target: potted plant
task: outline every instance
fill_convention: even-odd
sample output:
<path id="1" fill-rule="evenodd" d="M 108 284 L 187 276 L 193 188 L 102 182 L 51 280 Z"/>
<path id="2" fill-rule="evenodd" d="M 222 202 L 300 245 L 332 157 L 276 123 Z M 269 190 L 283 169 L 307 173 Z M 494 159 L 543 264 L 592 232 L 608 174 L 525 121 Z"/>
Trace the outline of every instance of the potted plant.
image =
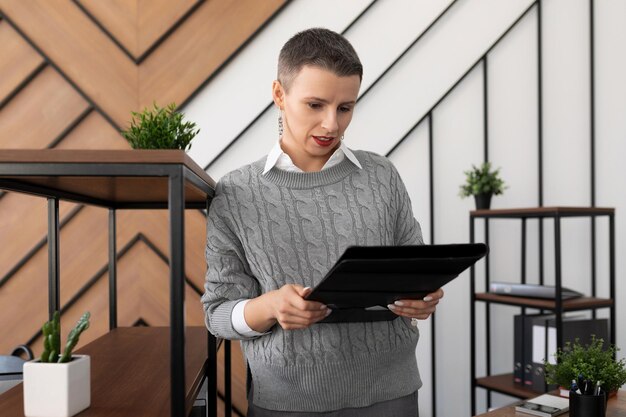
<path id="1" fill-rule="evenodd" d="M 70 417 L 78 413 L 90 406 L 90 358 L 86 355 L 72 355 L 72 351 L 78 342 L 80 334 L 89 327 L 90 312 L 84 313 L 70 332 L 62 353 L 60 343 L 60 315 L 58 311 L 53 314 L 53 319 L 45 323 L 42 328 L 44 343 L 44 350 L 40 358 L 24 364 L 23 373 L 24 412 L 26 417 Z"/>
<path id="2" fill-rule="evenodd" d="M 466 176 L 466 182 L 460 186 L 460 190 L 459 194 L 463 198 L 473 195 L 475 199 L 477 209 L 489 209 L 492 195 L 501 195 L 506 187 L 503 181 L 499 176 L 499 168 L 491 172 L 491 162 L 484 162 L 479 168 L 472 164 L 472 169 L 464 172 Z"/>
<path id="3" fill-rule="evenodd" d="M 133 149 L 173 149 L 188 150 L 191 146 L 191 141 L 199 132 L 194 122 L 183 122 L 183 114 L 177 111 L 175 103 L 171 103 L 165 108 L 161 108 L 155 103 L 153 103 L 154 108 L 150 110 L 146 107 L 141 113 L 135 112 L 131 112 L 132 118 L 130 125 L 127 129 L 121 132 L 122 136 L 127 139 Z"/>
<path id="4" fill-rule="evenodd" d="M 574 343 L 568 342 L 563 349 L 558 349 L 554 357 L 557 363 L 544 362 L 546 381 L 550 384 L 557 384 L 562 387 L 561 394 L 567 397 L 573 381 L 584 380 L 589 380 L 593 386 L 599 381 L 603 392 L 607 392 L 611 395 L 615 394 L 620 387 L 626 383 L 626 359 L 617 361 L 614 356 L 619 349 L 613 345 L 604 348 L 604 339 L 593 336 L 590 344 L 585 346 L 581 345 L 578 338 Z"/>

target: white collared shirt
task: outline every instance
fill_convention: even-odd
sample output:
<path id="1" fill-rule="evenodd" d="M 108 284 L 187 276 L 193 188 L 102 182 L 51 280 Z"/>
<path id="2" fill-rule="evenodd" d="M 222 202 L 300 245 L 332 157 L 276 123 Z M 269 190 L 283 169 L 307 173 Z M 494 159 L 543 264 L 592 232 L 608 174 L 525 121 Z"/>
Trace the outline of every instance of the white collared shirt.
<path id="1" fill-rule="evenodd" d="M 272 169 L 275 168 L 286 171 L 293 172 L 305 172 L 295 165 L 289 155 L 284 152 L 280 145 L 280 141 L 277 141 L 268 155 L 262 175 L 264 175 Z M 234 330 L 241 335 L 245 337 L 251 337 L 260 336 L 267 333 L 257 332 L 250 328 L 244 317 L 244 311 L 246 303 L 251 300 L 243 300 L 236 304 L 231 313 L 231 320 Z M 352 151 L 341 141 L 340 145 L 331 156 L 324 165 L 321 170 L 330 168 L 338 164 L 347 158 L 361 170 L 362 166 Z"/>
<path id="2" fill-rule="evenodd" d="M 280 141 L 277 141 L 268 155 L 264 169 L 262 173 L 264 175 L 275 167 L 282 170 L 292 172 L 305 172 L 295 165 L 289 155 L 283 151 L 280 145 Z M 347 158 L 360 169 L 363 169 L 360 163 L 352 151 L 351 151 L 342 140 L 339 146 L 327 161 L 321 170 L 325 170 L 342 162 L 344 158 Z"/>

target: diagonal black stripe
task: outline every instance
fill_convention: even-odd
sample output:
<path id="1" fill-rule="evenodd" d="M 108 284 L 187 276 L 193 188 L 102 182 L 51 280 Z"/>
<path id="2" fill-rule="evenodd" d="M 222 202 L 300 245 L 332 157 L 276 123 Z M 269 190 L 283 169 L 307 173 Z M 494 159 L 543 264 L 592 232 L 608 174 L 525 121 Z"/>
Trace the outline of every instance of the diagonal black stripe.
<path id="1" fill-rule="evenodd" d="M 73 0 L 73 2 L 98 28 L 133 62 L 137 65 L 141 64 L 154 50 L 182 25 L 206 0 L 197 0 L 195 4 L 182 16 L 165 32 L 143 52 L 140 56 L 136 57 L 107 29 L 105 25 L 100 22 L 79 0 Z"/>
<path id="2" fill-rule="evenodd" d="M 57 136 L 53 141 L 48 144 L 47 149 L 51 149 L 56 147 L 70 133 L 94 110 L 92 106 L 88 106 L 78 117 Z"/>
<path id="3" fill-rule="evenodd" d="M 132 327 L 150 327 L 149 323 L 142 318 L 144 317 L 139 317 L 132 325 Z"/>
<path id="4" fill-rule="evenodd" d="M 210 74 L 206 80 L 197 87 L 195 91 L 180 104 L 178 108 L 182 109 L 192 100 L 229 64 L 249 43 L 256 38 L 256 36 L 260 33 L 281 13 L 292 0 L 287 0 L 253 33 L 232 53 L 229 56 L 217 69 Z"/>
<path id="5" fill-rule="evenodd" d="M 270 101 L 270 103 L 241 131 L 204 167 L 205 171 L 209 169 L 211 165 L 212 165 L 236 143 L 256 122 L 272 107 L 273 102 Z M 373 0 L 360 12 L 358 16 L 355 17 L 341 33 L 344 35 L 366 12 L 370 10 L 373 5 L 377 0 Z"/>
<path id="6" fill-rule="evenodd" d="M 29 252 L 23 257 L 0 279 L 0 288 L 14 276 L 20 268 L 21 268 L 39 251 L 47 244 L 47 236 L 43 238 L 29 250 Z M 83 205 L 78 205 L 60 222 L 59 227 L 60 229 L 62 227 L 75 217 L 84 207 Z"/>
<path id="7" fill-rule="evenodd" d="M 169 260 L 163 252 L 146 237 L 142 234 L 140 234 L 141 240 L 156 253 L 163 262 L 169 265 Z M 198 287 L 197 287 L 193 281 L 191 281 L 185 274 L 185 282 L 199 295 L 203 295 L 204 292 Z"/>
<path id="8" fill-rule="evenodd" d="M 108 272 L 108 260 L 104 266 L 99 269 L 93 277 L 88 280 L 86 284 L 81 287 L 71 298 L 66 304 L 61 307 L 61 314 L 65 313 L 68 310 L 86 293 Z M 120 259 L 128 253 L 136 243 L 140 241 L 146 244 L 167 264 L 169 265 L 169 261 L 165 258 L 163 254 L 146 236 L 141 233 L 138 233 L 120 250 L 116 256 L 116 261 Z M 30 347 L 37 338 L 41 336 L 42 332 L 40 328 L 25 344 Z M 194 291 L 200 295 L 202 294 L 198 288 L 187 276 L 185 278 L 186 283 L 191 286 Z"/>
<path id="9" fill-rule="evenodd" d="M 92 15 L 90 11 L 78 0 L 73 0 L 73 3 L 94 23 L 114 44 L 132 61 L 136 63 L 136 59 L 131 52 L 127 50 L 125 46 L 114 36 L 110 33 L 102 23 Z"/>
<path id="10" fill-rule="evenodd" d="M 367 94 L 381 79 L 385 77 L 390 70 L 413 48 L 438 22 L 443 16 L 447 14 L 450 9 L 456 4 L 458 0 L 453 0 L 429 25 L 424 31 L 418 35 L 414 41 L 409 44 L 399 56 L 375 79 L 361 95 L 358 100 L 363 99 Z"/>
<path id="11" fill-rule="evenodd" d="M 44 60 L 32 71 L 28 75 L 23 81 L 19 84 L 5 97 L 0 101 L 0 111 L 16 96 L 35 78 L 46 68 L 48 64 Z"/>
<path id="12" fill-rule="evenodd" d="M 441 102 L 445 100 L 445 99 L 482 61 L 499 43 L 532 9 L 538 2 L 538 0 L 536 0 L 515 20 L 491 46 L 486 50 L 484 54 L 475 61 L 470 67 L 441 97 L 402 137 L 386 154 L 387 157 L 392 154 L 421 123 L 424 120 L 436 109 Z"/>
<path id="13" fill-rule="evenodd" d="M 138 66 L 140 64 L 155 50 L 172 34 L 207 0 L 197 0 L 195 4 L 182 16 L 144 52 L 140 56 L 136 58 L 135 62 Z"/>
<path id="14" fill-rule="evenodd" d="M 57 64 L 48 57 L 41 48 L 32 41 L 20 27 L 7 16 L 5 12 L 0 11 L 0 14 L 23 39 L 44 58 L 44 60 L 56 70 L 81 96 L 84 99 L 114 127 L 117 131 L 121 130 L 108 114 L 105 113 L 83 90 L 79 88 L 77 84 L 66 75 Z"/>

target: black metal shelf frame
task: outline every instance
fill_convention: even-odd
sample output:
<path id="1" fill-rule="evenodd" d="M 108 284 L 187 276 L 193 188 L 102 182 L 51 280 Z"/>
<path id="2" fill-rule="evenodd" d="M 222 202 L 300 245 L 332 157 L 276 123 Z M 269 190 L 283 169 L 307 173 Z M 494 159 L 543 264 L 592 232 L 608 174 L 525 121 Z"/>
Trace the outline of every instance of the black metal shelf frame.
<path id="1" fill-rule="evenodd" d="M 153 202 L 122 204 L 26 183 L 21 181 L 9 180 L 0 180 L 0 188 L 40 196 L 48 199 L 48 240 L 49 298 L 48 307 L 50 319 L 54 312 L 60 309 L 59 199 L 109 208 L 109 308 L 110 312 L 109 329 L 117 328 L 116 237 L 116 210 L 121 208 L 126 209 L 169 209 L 170 245 L 170 337 L 171 413 L 172 417 L 185 415 L 185 356 L 184 295 L 185 286 L 184 213 L 185 208 L 208 208 L 215 190 L 187 166 L 172 164 L 50 164 L 38 163 L 10 163 L 0 164 L 0 175 L 28 177 L 42 176 L 105 177 L 117 176 L 130 177 L 168 177 L 168 203 Z M 204 367 L 204 376 L 208 382 L 207 399 L 207 410 L 210 415 L 217 415 L 217 339 L 207 332 L 207 362 Z M 208 197 L 205 203 L 185 203 L 185 182 L 192 184 Z"/>
<path id="2" fill-rule="evenodd" d="M 547 310 L 555 311 L 556 319 L 556 330 L 557 348 L 564 347 L 562 327 L 564 308 L 562 297 L 561 237 L 561 222 L 563 218 L 580 217 L 590 217 L 594 219 L 599 216 L 607 216 L 609 220 L 609 296 L 612 303 L 608 306 L 592 306 L 583 308 L 567 309 L 567 311 L 573 311 L 592 310 L 594 319 L 597 309 L 609 308 L 610 312 L 610 343 L 614 345 L 616 340 L 615 275 L 615 226 L 614 211 L 590 213 L 586 215 L 582 212 L 564 213 L 556 210 L 551 213 L 527 213 L 516 215 L 510 213 L 506 214 L 470 213 L 470 242 L 475 243 L 475 223 L 477 219 L 484 219 L 486 234 L 488 229 L 489 219 L 494 218 L 520 219 L 522 225 L 521 232 L 522 245 L 521 254 L 521 282 L 526 284 L 526 227 L 528 218 L 536 218 L 541 226 L 545 218 L 552 218 L 554 222 L 555 291 L 555 308 Z M 526 315 L 526 308 L 541 309 L 530 305 L 524 306 L 520 303 L 516 304 L 475 299 L 476 289 L 476 276 L 474 265 L 470 270 L 470 341 L 471 407 L 472 415 L 476 415 L 476 388 L 480 387 L 487 390 L 487 407 L 491 406 L 491 391 L 501 392 L 507 395 L 513 394 L 478 385 L 476 374 L 476 302 L 481 301 L 486 303 L 485 356 L 486 375 L 491 375 L 490 350 L 491 339 L 490 310 L 492 304 L 504 304 L 521 308 L 521 314 Z M 595 297 L 597 284 L 595 266 L 591 272 L 592 292 Z M 489 271 L 485 268 L 485 290 L 489 289 Z M 489 262 L 489 253 L 485 260 L 487 266 Z M 543 242 L 543 235 L 539 235 L 539 240 Z"/>

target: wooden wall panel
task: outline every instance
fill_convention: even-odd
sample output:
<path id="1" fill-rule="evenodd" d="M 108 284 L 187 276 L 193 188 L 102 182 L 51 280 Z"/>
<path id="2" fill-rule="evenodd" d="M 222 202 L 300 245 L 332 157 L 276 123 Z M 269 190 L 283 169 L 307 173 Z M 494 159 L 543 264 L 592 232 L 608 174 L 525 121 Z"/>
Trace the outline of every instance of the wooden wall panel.
<path id="1" fill-rule="evenodd" d="M 96 111 L 92 111 L 87 117 L 62 140 L 56 148 L 61 149 L 101 149 L 105 150 L 118 149 L 130 149 L 130 145 L 113 126 L 109 123 Z"/>
<path id="2" fill-rule="evenodd" d="M 0 148 L 43 148 L 50 146 L 67 149 L 129 149 L 117 129 L 127 127 L 131 114 L 156 100 L 160 104 L 185 101 L 247 40 L 284 4 L 286 0 L 182 0 L 174 2 L 163 0 L 112 0 L 108 2 L 89 0 L 0 0 L 0 102 L 36 69 L 44 68 L 0 109 Z M 47 317 L 47 249 L 45 245 L 29 256 L 29 252 L 47 236 L 46 199 L 8 192 L 0 198 L 0 280 L 20 261 L 26 262 L 0 288 L 0 354 L 33 337 Z M 169 253 L 169 224 L 167 211 L 118 211 L 117 249 L 130 246 L 118 263 L 119 324 L 130 325 L 142 318 L 151 325 L 168 325 L 169 295 L 167 257 Z M 81 346 L 108 330 L 108 286 L 106 272 L 85 292 L 85 285 L 108 264 L 108 226 L 106 210 L 86 206 L 61 228 L 61 299 L 63 304 L 82 294 L 63 316 L 65 333 L 86 308 L 93 312 L 92 327 L 81 339 Z M 199 210 L 189 210 L 186 215 L 186 273 L 191 282 L 202 292 L 205 272 L 204 247 L 206 220 Z M 236 341 L 233 345 L 233 380 L 235 405 L 245 412 L 245 367 Z M 186 290 L 186 324 L 203 325 L 203 314 L 199 296 L 189 284 Z M 161 41 L 143 61 L 131 59 L 79 6 L 78 1 L 121 43 L 136 57 Z M 66 219 L 77 205 L 61 202 L 61 219 Z M 36 341 L 35 352 L 41 352 Z"/>
<path id="3" fill-rule="evenodd" d="M 24 91 L 11 100 L 0 112 L 0 149 L 34 149 L 47 147 L 70 124 L 88 107 L 88 103 L 51 67 L 47 67 L 30 83 L 25 87 Z"/>
<path id="4" fill-rule="evenodd" d="M 118 302 L 118 324 L 122 327 L 132 326 L 137 320 L 142 319 L 152 326 L 167 326 L 169 322 L 169 291 L 159 291 L 159 289 L 169 289 L 169 267 L 147 246 L 143 242 L 139 241 L 120 259 L 118 267 L 118 291 L 120 296 Z M 86 294 L 62 314 L 62 340 L 66 340 L 68 333 L 81 315 L 86 311 L 91 312 L 90 329 L 82 335 L 78 347 L 84 345 L 108 332 L 108 297 L 103 297 L 102 294 L 108 294 L 108 274 L 104 274 L 89 290 Z M 204 326 L 202 310 L 195 307 L 193 303 L 187 303 L 186 310 L 187 324 L 193 326 Z M 31 347 L 36 354 L 40 354 L 42 350 L 42 340 L 40 336 L 32 343 Z M 186 293 L 186 299 L 194 299 L 195 293 L 187 286 Z"/>
<path id="5" fill-rule="evenodd" d="M 10 26 L 6 21 L 0 21 L 0 58 L 0 93 L 0 102 L 3 100 L 44 61 Z"/>
<path id="6" fill-rule="evenodd" d="M 167 212 L 163 210 L 143 211 L 132 210 L 119 212 L 118 225 L 118 248 L 120 248 L 120 243 L 133 237 L 136 233 L 141 232 L 167 257 L 169 257 L 169 222 Z M 186 275 L 198 288 L 203 289 L 206 266 L 204 258 L 204 254 L 206 231 L 206 224 L 204 216 L 197 210 L 187 210 L 185 217 L 185 261 Z"/>
<path id="7" fill-rule="evenodd" d="M 179 103 L 186 99 L 243 41 L 258 27 L 265 22 L 285 0 L 266 0 L 261 2 L 254 0 L 222 0 L 220 1 L 207 1 L 189 18 L 187 23 L 173 34 L 152 54 L 140 65 L 139 88 L 139 103 L 141 108 L 151 105 L 154 100 L 164 104 L 173 101 Z"/>
<path id="8" fill-rule="evenodd" d="M 137 29 L 139 16 L 138 13 L 138 0 L 109 0 L 105 2 L 98 0 L 77 0 L 110 34 L 132 54 L 137 57 L 140 53 L 138 42 Z"/>
<path id="9" fill-rule="evenodd" d="M 0 7 L 7 17 L 19 27 L 72 81 L 104 110 L 118 125 L 122 125 L 128 117 L 129 111 L 136 109 L 137 68 L 115 44 L 70 0 L 33 1 L 11 0 L 0 0 Z"/>
<path id="10" fill-rule="evenodd" d="M 189 11 L 198 4 L 204 1 L 212 1 L 210 0 L 179 0 L 175 2 L 168 0 L 138 0 L 140 12 L 138 16 L 138 30 L 137 34 L 139 50 L 143 53 L 149 48 L 183 17 Z"/>
<path id="11" fill-rule="evenodd" d="M 47 199 L 18 193 L 7 193 L 0 201 L 0 243 L 3 247 L 0 251 L 0 279 L 6 275 L 35 245 L 47 236 Z M 60 202 L 59 215 L 62 222 L 76 205 L 72 203 Z M 0 296 L 3 289 L 0 288 Z"/>

